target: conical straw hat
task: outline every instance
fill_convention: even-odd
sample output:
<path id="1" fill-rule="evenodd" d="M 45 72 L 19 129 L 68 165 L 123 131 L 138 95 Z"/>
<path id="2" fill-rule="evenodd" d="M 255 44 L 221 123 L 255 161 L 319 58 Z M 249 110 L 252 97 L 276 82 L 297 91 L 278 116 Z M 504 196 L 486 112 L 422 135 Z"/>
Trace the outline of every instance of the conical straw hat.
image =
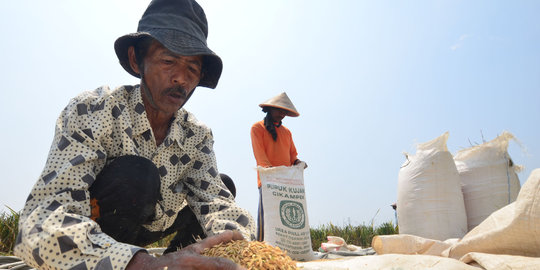
<path id="1" fill-rule="evenodd" d="M 268 107 L 266 106 L 273 107 L 283 109 L 287 111 L 287 115 L 292 117 L 296 117 L 300 115 L 299 114 L 295 107 L 285 92 L 282 93 L 258 105 L 261 107 Z"/>

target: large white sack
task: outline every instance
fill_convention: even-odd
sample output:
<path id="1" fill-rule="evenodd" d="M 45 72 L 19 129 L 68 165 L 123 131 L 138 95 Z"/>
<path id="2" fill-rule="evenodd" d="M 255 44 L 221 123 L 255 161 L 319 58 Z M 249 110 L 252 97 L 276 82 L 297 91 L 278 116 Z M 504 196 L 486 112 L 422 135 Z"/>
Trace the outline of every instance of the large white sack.
<path id="1" fill-rule="evenodd" d="M 463 197 L 460 184 L 460 179 L 453 158 L 446 145 L 449 133 L 447 132 L 434 140 L 418 145 L 416 155 L 408 155 L 408 160 L 403 164 L 399 172 L 398 183 L 397 211 L 400 234 L 409 234 L 437 240 L 443 240 L 463 237 L 467 231 L 467 222 Z"/>
<path id="2" fill-rule="evenodd" d="M 298 261 L 307 261 L 315 259 L 312 248 L 307 208 L 304 185 L 303 173 L 305 163 L 291 167 L 281 166 L 267 168 L 261 167 L 257 167 L 261 181 L 263 209 L 264 215 L 264 241 L 271 245 L 276 246 L 286 251 L 291 258 Z"/>
<path id="3" fill-rule="evenodd" d="M 516 201 L 492 213 L 489 217 L 459 240 L 438 241 L 407 235 L 396 235 L 374 236 L 372 244 L 377 254 L 386 254 L 390 253 L 436 255 L 440 252 L 440 256 L 453 258 L 469 265 L 477 266 L 483 269 L 492 270 L 508 269 L 517 270 L 540 269 L 540 168 L 533 171 L 521 189 Z M 450 246 L 441 252 L 446 246 Z M 418 269 L 414 267 L 409 269 Z"/>
<path id="4" fill-rule="evenodd" d="M 516 200 L 518 194 L 520 189 L 520 183 L 517 174 L 518 166 L 514 166 L 507 151 L 509 141 L 515 137 L 508 132 L 503 132 L 500 136 L 489 142 L 462 150 L 457 153 L 454 158 L 456 166 L 460 176 L 466 210 L 468 227 L 469 231 L 479 224 L 495 211 L 503 207 Z"/>
<path id="5" fill-rule="evenodd" d="M 444 252 L 446 256 L 458 259 L 470 252 L 476 252 L 494 254 L 501 254 L 532 257 L 540 257 L 540 168 L 532 171 L 520 192 L 516 201 L 494 212 L 485 220 L 468 233 L 457 243 Z"/>

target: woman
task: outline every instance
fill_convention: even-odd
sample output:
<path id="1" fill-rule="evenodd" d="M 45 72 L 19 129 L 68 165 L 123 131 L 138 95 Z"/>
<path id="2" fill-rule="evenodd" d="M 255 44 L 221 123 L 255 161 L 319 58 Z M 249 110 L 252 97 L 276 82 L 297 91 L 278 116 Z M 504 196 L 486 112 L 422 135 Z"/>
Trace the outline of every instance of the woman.
<path id="1" fill-rule="evenodd" d="M 301 162 L 297 157 L 297 151 L 292 138 L 292 135 L 289 129 L 282 125 L 282 121 L 286 116 L 297 117 L 300 115 L 285 92 L 278 95 L 259 105 L 266 114 L 264 119 L 254 124 L 251 129 L 251 137 L 253 150 L 257 165 L 263 167 L 282 166 L 290 166 L 295 165 Z M 257 238 L 260 242 L 264 240 L 264 227 L 261 182 L 258 174 L 259 202 L 257 225 Z"/>

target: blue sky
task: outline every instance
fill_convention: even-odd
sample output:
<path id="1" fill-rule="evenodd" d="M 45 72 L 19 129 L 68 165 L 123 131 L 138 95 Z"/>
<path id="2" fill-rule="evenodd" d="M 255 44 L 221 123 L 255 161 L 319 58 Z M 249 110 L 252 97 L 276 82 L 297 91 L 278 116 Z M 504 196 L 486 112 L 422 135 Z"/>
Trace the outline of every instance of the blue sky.
<path id="1" fill-rule="evenodd" d="M 403 152 L 414 153 L 416 143 L 429 141 L 449 130 L 448 148 L 453 154 L 474 144 L 493 139 L 505 130 L 511 132 L 520 142 L 510 142 L 509 153 L 516 163 L 526 167 L 519 175 L 522 184 L 534 168 L 540 167 L 540 16 L 540 1 L 318 1 L 296 0 L 254 1 L 242 0 L 214 1 L 206 0 L 199 2 L 206 11 L 209 23 L 209 46 L 224 60 L 224 70 L 217 89 L 198 88 L 186 107 L 213 130 L 219 170 L 231 176 L 236 182 L 238 203 L 255 215 L 258 197 L 255 166 L 249 134 L 251 125 L 265 116 L 257 105 L 285 90 L 301 114 L 299 118 L 285 118 L 284 123 L 292 132 L 300 157 L 308 163 L 305 178 L 309 219 L 312 226 L 329 223 L 376 224 L 394 219 L 394 213 L 390 206 L 396 199 L 399 168 L 405 160 Z M 0 112 L 3 127 L 0 136 L 0 164 L 3 174 L 0 192 L 0 211 L 7 210 L 4 205 L 20 211 L 28 194 L 43 168 L 53 135 L 56 118 L 71 98 L 81 92 L 106 85 L 138 84 L 137 80 L 120 68 L 112 45 L 119 36 L 134 32 L 148 1 L 134 0 L 99 0 L 82 2 L 65 0 L 37 1 L 7 1 L 0 12 L 3 40 L 1 44 L 3 89 L 0 93 Z"/>

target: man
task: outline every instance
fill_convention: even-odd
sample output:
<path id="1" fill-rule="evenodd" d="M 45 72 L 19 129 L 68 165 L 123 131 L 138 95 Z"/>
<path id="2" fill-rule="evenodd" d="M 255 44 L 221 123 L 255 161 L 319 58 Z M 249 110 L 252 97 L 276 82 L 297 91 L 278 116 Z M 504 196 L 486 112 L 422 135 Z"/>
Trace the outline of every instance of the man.
<path id="1" fill-rule="evenodd" d="M 283 166 L 290 166 L 299 164 L 302 161 L 297 158 L 297 151 L 292 138 L 292 135 L 288 128 L 282 125 L 282 120 L 287 116 L 296 117 L 300 116 L 295 107 L 285 92 L 276 96 L 259 105 L 266 114 L 264 119 L 254 124 L 251 129 L 251 137 L 253 150 L 257 165 L 262 167 Z M 261 182 L 258 174 L 257 182 L 259 191 L 259 202 L 257 224 L 257 241 L 264 241 L 264 227 Z M 303 165 L 307 168 L 307 163 Z"/>
<path id="2" fill-rule="evenodd" d="M 229 260 L 204 257 L 200 255 L 203 249 L 222 242 L 241 239 L 254 239 L 254 221 L 246 210 L 238 207 L 230 190 L 222 182 L 216 164 L 211 131 L 182 107 L 193 93 L 197 85 L 215 89 L 222 71 L 222 60 L 206 46 L 207 22 L 203 9 L 194 0 L 153 0 L 139 21 L 138 32 L 120 37 L 115 43 L 115 51 L 123 68 L 131 74 L 142 79 L 140 85 L 120 87 L 112 91 L 105 87 L 83 93 L 71 100 L 58 119 L 53 143 L 44 169 L 29 196 L 21 216 L 15 254 L 35 268 L 78 269 L 233 269 L 238 266 Z M 178 246 L 172 245 L 165 256 L 152 257 L 143 247 L 176 231 Z M 192 235 L 209 238 L 185 248 L 175 251 L 194 241 Z"/>

